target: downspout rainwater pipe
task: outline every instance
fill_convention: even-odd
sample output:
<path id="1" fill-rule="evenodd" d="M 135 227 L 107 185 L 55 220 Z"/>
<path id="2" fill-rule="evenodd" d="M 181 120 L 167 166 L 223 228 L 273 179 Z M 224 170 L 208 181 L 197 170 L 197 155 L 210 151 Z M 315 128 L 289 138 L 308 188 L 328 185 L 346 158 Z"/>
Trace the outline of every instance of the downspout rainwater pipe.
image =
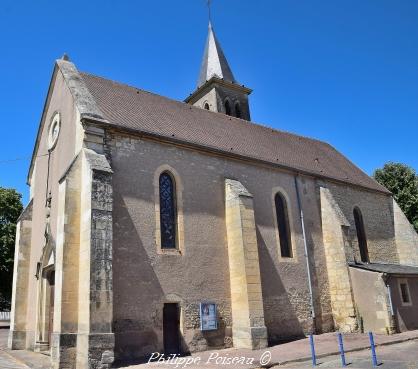
<path id="1" fill-rule="evenodd" d="M 390 275 L 386 274 L 383 274 L 383 280 L 386 286 L 387 291 L 387 295 L 389 304 L 391 317 L 390 316 L 391 322 L 390 320 L 391 325 L 390 330 L 396 331 L 396 326 L 395 321 L 393 304 L 392 300 L 390 284 L 389 283 L 389 279 Z M 392 332 L 387 332 L 390 333 L 394 333 Z"/>
<path id="2" fill-rule="evenodd" d="M 313 333 L 317 332 L 316 331 L 316 318 L 314 306 L 313 295 L 313 289 L 311 275 L 311 270 L 308 250 L 307 243 L 305 226 L 304 221 L 303 209 L 302 207 L 300 194 L 298 181 L 299 175 L 298 173 L 294 178 L 297 198 L 298 207 L 300 214 L 300 218 L 302 229 L 303 238 L 304 244 L 304 250 L 306 262 L 308 278 L 309 291 L 310 297 L 311 316 L 313 321 Z"/>

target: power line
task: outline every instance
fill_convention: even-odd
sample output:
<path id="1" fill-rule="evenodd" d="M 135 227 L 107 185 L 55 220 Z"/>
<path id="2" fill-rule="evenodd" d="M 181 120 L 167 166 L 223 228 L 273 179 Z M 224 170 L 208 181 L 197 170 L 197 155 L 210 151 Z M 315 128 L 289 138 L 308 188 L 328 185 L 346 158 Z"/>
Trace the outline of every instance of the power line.
<path id="1" fill-rule="evenodd" d="M 8 163 L 13 162 L 24 160 L 27 160 L 33 158 L 30 156 L 26 156 L 28 157 L 20 157 L 12 159 L 2 160 L 0 160 L 0 164 Z M 37 158 L 46 156 L 49 154 L 42 154 L 44 155 L 39 155 L 35 157 Z"/>

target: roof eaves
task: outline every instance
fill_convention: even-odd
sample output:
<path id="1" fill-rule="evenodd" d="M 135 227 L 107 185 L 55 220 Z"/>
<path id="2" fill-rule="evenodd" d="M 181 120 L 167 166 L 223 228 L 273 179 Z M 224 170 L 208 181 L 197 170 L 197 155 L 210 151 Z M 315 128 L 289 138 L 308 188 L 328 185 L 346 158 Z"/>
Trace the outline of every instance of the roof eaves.
<path id="1" fill-rule="evenodd" d="M 100 125 L 104 128 L 111 128 L 122 132 L 126 132 L 155 139 L 177 145 L 191 147 L 203 151 L 218 154 L 245 161 L 255 162 L 272 167 L 280 168 L 296 174 L 300 174 L 305 175 L 319 179 L 328 180 L 332 181 L 336 183 L 349 185 L 356 188 L 361 188 L 370 192 L 377 192 L 386 195 L 391 195 L 388 192 L 356 183 L 348 180 L 344 180 L 334 177 L 325 175 L 315 172 L 308 171 L 305 169 L 294 166 L 290 166 L 280 163 L 276 163 L 255 157 L 245 155 L 224 150 L 214 147 L 163 135 L 141 129 L 137 129 L 125 127 L 119 124 L 97 119 L 93 117 L 85 117 L 81 120 L 83 124 L 89 122 L 95 124 Z"/>
<path id="2" fill-rule="evenodd" d="M 212 76 L 211 78 L 198 86 L 194 92 L 193 92 L 187 97 L 184 100 L 185 103 L 189 103 L 191 101 L 197 96 L 203 93 L 203 91 L 207 90 L 214 84 L 219 84 L 226 87 L 230 88 L 230 89 L 239 91 L 249 95 L 251 94 L 253 90 L 243 85 L 241 85 L 235 82 L 231 82 L 223 79 L 216 76 Z"/>

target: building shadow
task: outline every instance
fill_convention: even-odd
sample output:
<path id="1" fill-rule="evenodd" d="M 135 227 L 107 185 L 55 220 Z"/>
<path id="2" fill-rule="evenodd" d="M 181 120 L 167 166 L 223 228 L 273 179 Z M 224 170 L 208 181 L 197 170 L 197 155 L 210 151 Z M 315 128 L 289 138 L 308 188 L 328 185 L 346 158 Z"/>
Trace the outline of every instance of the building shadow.
<path id="1" fill-rule="evenodd" d="M 164 293 L 152 266 L 152 262 L 149 257 L 134 225 L 123 198 L 116 187 L 114 193 L 113 252 L 113 330 L 115 338 L 115 365 L 121 364 L 141 362 L 146 358 L 145 353 L 161 351 L 162 333 L 162 304 Z M 160 312 L 156 307 L 161 307 Z"/>
<path id="2" fill-rule="evenodd" d="M 268 341 L 269 345 L 273 345 L 303 338 L 305 338 L 305 333 L 296 313 L 296 308 L 291 301 L 280 276 L 279 271 L 265 242 L 257 225 L 256 229 L 259 255 L 260 269 L 262 288 L 265 323 L 268 333 Z"/>

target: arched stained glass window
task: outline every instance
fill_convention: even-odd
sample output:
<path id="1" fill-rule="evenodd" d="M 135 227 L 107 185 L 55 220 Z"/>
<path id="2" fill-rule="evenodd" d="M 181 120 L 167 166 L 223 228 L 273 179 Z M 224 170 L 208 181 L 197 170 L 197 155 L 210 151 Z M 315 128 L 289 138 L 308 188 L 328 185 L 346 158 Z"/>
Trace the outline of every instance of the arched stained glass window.
<path id="1" fill-rule="evenodd" d="M 227 115 L 231 115 L 231 107 L 228 99 L 227 101 L 226 99 L 225 104 L 225 112 Z"/>
<path id="2" fill-rule="evenodd" d="M 281 257 L 293 257 L 291 241 L 291 233 L 290 229 L 288 213 L 287 204 L 285 199 L 283 195 L 278 192 L 275 196 L 275 202 L 276 212 L 278 231 L 279 231 L 280 245 Z"/>
<path id="3" fill-rule="evenodd" d="M 357 236 L 360 253 L 361 261 L 364 262 L 369 262 L 369 256 L 368 252 L 367 239 L 365 231 L 363 218 L 360 209 L 356 208 L 354 208 L 353 213 L 354 217 Z"/>
<path id="4" fill-rule="evenodd" d="M 237 102 L 235 105 L 235 114 L 237 118 L 241 118 L 241 111 L 240 104 Z"/>
<path id="5" fill-rule="evenodd" d="M 167 172 L 163 172 L 160 176 L 159 181 L 160 212 L 161 247 L 162 248 L 176 248 L 176 216 L 177 218 L 175 191 L 175 185 L 173 177 Z"/>

